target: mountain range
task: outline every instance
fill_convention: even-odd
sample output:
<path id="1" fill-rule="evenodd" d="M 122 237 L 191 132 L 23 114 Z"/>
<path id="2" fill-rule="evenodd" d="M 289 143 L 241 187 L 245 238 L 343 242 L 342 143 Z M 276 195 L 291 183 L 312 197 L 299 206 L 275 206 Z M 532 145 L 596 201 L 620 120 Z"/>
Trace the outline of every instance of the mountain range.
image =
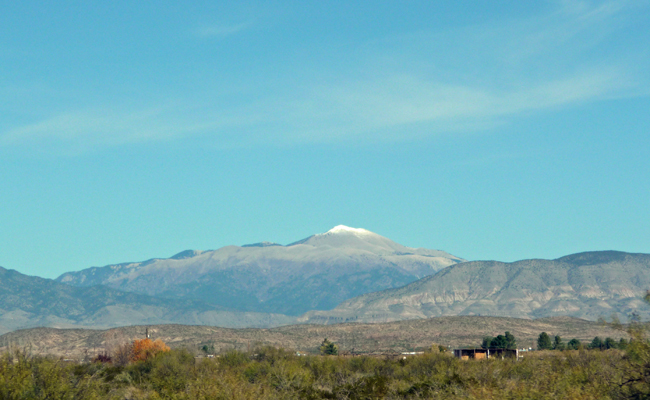
<path id="1" fill-rule="evenodd" d="M 185 300 L 158 298 L 150 296 L 119 291 L 104 286 L 82 287 L 75 287 L 47 279 L 27 275 L 0 267 L 0 334 L 19 329 L 47 326 L 63 328 L 76 327 L 103 328 L 128 325 L 139 323 L 152 324 L 176 323 L 236 327 L 269 327 L 290 324 L 296 319 L 285 315 L 232 311 L 221 307 L 217 307 L 195 300 Z"/>
<path id="2" fill-rule="evenodd" d="M 0 333 L 37 326 L 106 328 L 142 324 L 194 324 L 235 328 L 250 327 L 267 328 L 296 323 L 330 324 L 344 322 L 382 322 L 445 316 L 497 316 L 530 319 L 561 316 L 570 316 L 594 321 L 616 313 L 623 321 L 634 312 L 646 320 L 650 318 L 650 307 L 641 300 L 645 290 L 650 289 L 650 255 L 608 251 L 578 253 L 553 260 L 532 259 L 508 263 L 493 261 L 466 261 L 442 251 L 406 247 L 367 230 L 338 226 L 325 233 L 315 235 L 285 246 L 269 242 L 240 246 L 228 246 L 212 251 L 187 250 L 168 258 L 90 268 L 64 274 L 55 280 L 39 278 L 0 268 Z"/>
<path id="3" fill-rule="evenodd" d="M 311 310 L 327 310 L 352 297 L 375 291 L 402 286 L 464 260 L 442 251 L 407 247 L 369 231 L 340 225 L 322 234 L 317 234 L 285 246 L 268 242 L 239 246 L 228 246 L 212 251 L 187 250 L 167 259 L 154 259 L 143 262 L 127 263 L 97 267 L 66 273 L 57 278 L 58 282 L 80 287 L 103 285 L 119 290 L 166 298 L 200 300 L 208 304 L 235 310 L 276 313 L 297 316 Z"/>
<path id="4" fill-rule="evenodd" d="M 633 312 L 647 320 L 650 316 L 650 306 L 642 300 L 645 291 L 650 289 L 650 255 L 608 251 L 598 251 L 575 254 L 552 260 L 535 259 L 506 263 L 494 261 L 476 261 L 457 264 L 403 287 L 365 294 L 343 302 L 333 310 L 308 312 L 298 320 L 304 323 L 379 322 L 458 315 L 504 316 L 522 318 L 535 318 L 559 316 L 569 316 L 592 320 L 607 318 L 615 314 L 622 320 L 626 320 Z"/>

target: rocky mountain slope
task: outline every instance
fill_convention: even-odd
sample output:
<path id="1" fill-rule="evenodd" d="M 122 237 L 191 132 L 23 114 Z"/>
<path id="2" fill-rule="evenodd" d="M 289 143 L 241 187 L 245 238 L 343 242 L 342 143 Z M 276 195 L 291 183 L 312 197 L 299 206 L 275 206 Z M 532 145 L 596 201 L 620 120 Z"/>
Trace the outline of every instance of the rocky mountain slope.
<path id="1" fill-rule="evenodd" d="M 447 346 L 478 346 L 484 336 L 494 336 L 509 331 L 514 334 L 520 348 L 536 347 L 536 338 L 543 331 L 553 336 L 560 335 L 566 342 L 573 337 L 589 343 L 594 336 L 615 338 L 628 337 L 625 332 L 612 329 L 599 323 L 566 317 L 559 317 L 533 320 L 497 317 L 480 317 L 460 316 L 372 324 L 294 325 L 268 329 L 230 329 L 207 326 L 162 325 L 154 326 L 134 326 L 104 330 L 39 328 L 12 332 L 0 337 L 0 353 L 6 350 L 8 346 L 28 347 L 34 354 L 52 354 L 69 358 L 83 358 L 87 351 L 91 356 L 125 342 L 143 338 L 147 327 L 153 339 L 160 338 L 172 348 L 185 348 L 195 352 L 205 344 L 212 344 L 219 353 L 234 349 L 245 351 L 253 349 L 258 345 L 268 345 L 315 353 L 325 337 L 338 344 L 340 352 L 369 353 L 390 353 L 410 351 L 421 351 L 435 343 Z"/>
<path id="2" fill-rule="evenodd" d="M 363 295 L 343 302 L 333 310 L 308 312 L 298 321 L 314 323 L 333 323 L 350 321 L 367 322 L 380 322 L 451 315 L 463 315 L 502 316 L 524 318 L 533 318 L 557 316 L 569 316 L 593 320 L 603 317 L 608 318 L 615 312 L 623 321 L 634 311 L 646 320 L 650 318 L 650 306 L 642 301 L 643 294 L 650 288 L 650 254 L 634 254 L 612 251 L 578 253 L 554 260 L 533 259 L 509 263 L 490 261 L 465 262 L 448 267 L 434 275 L 426 277 L 403 287 Z"/>
<path id="3" fill-rule="evenodd" d="M 338 226 L 323 234 L 318 234 L 285 246 L 267 242 L 241 246 L 229 246 L 213 251 L 185 251 L 169 259 L 154 259 L 143 262 L 118 264 L 66 273 L 57 278 L 59 282 L 81 287 L 104 285 L 119 290 L 169 298 L 202 300 L 210 304 L 239 310 L 299 315 L 310 310 L 325 310 L 333 308 L 342 301 L 365 293 L 402 286 L 463 260 L 442 251 L 406 247 L 367 230 Z"/>
<path id="4" fill-rule="evenodd" d="M 290 324 L 295 318 L 282 315 L 231 311 L 194 300 L 178 300 L 162 299 L 140 294 L 122 292 L 102 286 L 86 287 L 74 287 L 48 279 L 24 275 L 16 271 L 0 268 L 0 334 L 18 329 L 41 326 L 60 327 L 85 327 L 102 328 L 138 324 L 155 324 L 174 323 L 215 325 L 229 327 L 266 327 Z"/>

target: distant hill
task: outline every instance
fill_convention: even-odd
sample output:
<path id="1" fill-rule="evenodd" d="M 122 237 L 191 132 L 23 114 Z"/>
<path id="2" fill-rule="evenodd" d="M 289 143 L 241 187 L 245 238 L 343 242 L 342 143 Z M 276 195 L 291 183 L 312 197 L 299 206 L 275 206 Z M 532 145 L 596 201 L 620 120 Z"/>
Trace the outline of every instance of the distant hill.
<path id="1" fill-rule="evenodd" d="M 509 263 L 493 261 L 474 261 L 454 265 L 403 287 L 366 294 L 343 302 L 333 310 L 307 312 L 298 321 L 313 323 L 335 323 L 348 321 L 369 322 L 381 322 L 452 315 L 504 316 L 522 318 L 534 318 L 558 316 L 569 316 L 593 320 L 603 317 L 609 318 L 615 312 L 623 321 L 634 311 L 646 319 L 650 319 L 650 306 L 641 300 L 646 289 L 650 289 L 650 254 L 635 254 L 613 251 L 599 251 L 574 254 L 554 260 L 533 259 Z"/>
<path id="2" fill-rule="evenodd" d="M 252 327 L 274 327 L 296 323 L 329 324 L 343 322 L 383 322 L 454 315 L 473 315 L 530 318 L 569 316 L 592 320 L 617 314 L 623 319 L 634 311 L 645 320 L 650 320 L 650 307 L 640 299 L 650 285 L 650 255 L 609 251 L 580 253 L 553 260 L 526 260 L 510 263 L 491 261 L 468 262 L 452 265 L 435 274 L 399 288 L 370 293 L 345 301 L 331 311 L 313 310 L 299 317 L 276 314 L 240 311 L 180 295 L 176 299 L 122 291 L 103 286 L 73 286 L 0 268 L 0 333 L 37 326 L 106 328 L 115 326 L 170 323 L 206 325 L 235 328 Z M 169 260 L 153 260 L 125 270 L 117 282 L 128 283 L 130 278 L 145 285 L 148 279 L 158 286 L 156 270 L 140 274 L 139 270 L 160 262 L 164 272 L 176 265 L 181 269 L 203 268 L 200 258 L 197 265 L 178 263 L 191 261 L 209 252 L 183 252 Z M 350 252 L 357 256 L 363 243 L 373 248 L 373 240 L 388 240 L 377 235 L 359 238 L 362 244 L 336 233 L 332 235 L 317 235 L 293 246 L 310 246 L 327 253 L 331 248 L 345 252 L 346 246 L 351 243 Z M 333 267 L 342 281 L 326 279 L 316 287 L 322 290 L 307 298 L 342 294 L 337 285 L 349 288 L 353 283 L 354 271 L 346 273 Z M 264 244 L 245 249 L 283 249 L 287 247 Z M 208 291 L 211 287 L 198 275 L 196 286 Z M 294 288 L 285 295 L 289 299 L 301 300 Z M 274 282 L 269 266 L 264 278 Z M 95 271 L 110 275 L 108 270 L 99 268 Z M 403 252 L 404 248 L 397 247 L 392 253 Z M 258 267 L 261 263 L 260 257 L 255 257 Z M 379 273 L 370 269 L 365 274 Z M 262 279 L 252 276 L 249 281 Z M 212 270 L 206 267 L 208 277 Z M 182 284 L 191 286 L 191 281 Z M 251 291 L 252 284 L 245 288 Z"/>
<path id="3" fill-rule="evenodd" d="M 204 344 L 213 344 L 218 352 L 254 349 L 256 345 L 269 345 L 315 353 L 323 339 L 327 338 L 338 344 L 341 352 L 376 353 L 414 351 L 428 348 L 434 343 L 446 346 L 478 346 L 484 336 L 494 336 L 509 331 L 515 334 L 519 348 L 535 347 L 538 335 L 543 331 L 553 336 L 560 335 L 566 342 L 572 338 L 577 338 L 585 342 L 591 341 L 594 336 L 618 338 L 628 336 L 623 332 L 614 330 L 595 322 L 566 317 L 532 320 L 496 317 L 475 317 L 463 316 L 404 321 L 381 324 L 291 325 L 270 329 L 231 329 L 203 326 L 168 325 L 123 327 L 109 330 L 65 329 L 38 328 L 12 332 L 0 337 L 0 352 L 6 350 L 8 344 L 29 348 L 34 354 L 52 354 L 69 358 L 82 358 L 86 350 L 92 355 L 109 347 L 143 337 L 147 327 L 154 339 L 160 338 L 173 348 L 185 348 L 196 352 Z"/>
<path id="4" fill-rule="evenodd" d="M 168 298 L 200 300 L 213 305 L 239 310 L 299 315 L 310 310 L 325 310 L 333 308 L 342 301 L 365 293 L 402 286 L 463 260 L 442 251 L 405 247 L 377 234 L 361 229 L 338 226 L 323 234 L 317 234 L 286 246 L 265 242 L 241 246 L 229 246 L 213 251 L 188 250 L 170 258 L 89 268 L 76 272 L 68 272 L 57 278 L 59 282 L 81 287 L 105 285 L 118 290 Z"/>
<path id="5" fill-rule="evenodd" d="M 27 275 L 0 267 L 0 333 L 25 328 L 41 326 L 62 327 L 85 327 L 102 328 L 138 324 L 178 323 L 215 325 L 231 327 L 263 327 L 276 326 L 291 323 L 295 318 L 281 315 L 241 312 L 232 311 L 193 300 L 172 300 L 118 291 L 104 286 L 84 287 L 74 287 L 51 280 Z"/>

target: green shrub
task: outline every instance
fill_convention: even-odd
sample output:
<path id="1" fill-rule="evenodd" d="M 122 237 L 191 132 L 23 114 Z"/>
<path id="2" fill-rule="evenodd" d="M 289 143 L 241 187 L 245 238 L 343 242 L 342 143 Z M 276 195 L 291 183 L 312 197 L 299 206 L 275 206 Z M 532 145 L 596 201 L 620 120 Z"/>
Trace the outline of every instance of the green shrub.
<path id="1" fill-rule="evenodd" d="M 272 364 L 279 360 L 283 360 L 292 359 L 296 357 L 294 353 L 281 348 L 276 348 L 272 346 L 263 346 L 261 347 L 257 347 L 254 351 L 253 358 L 258 361 L 266 361 Z"/>
<path id="2" fill-rule="evenodd" d="M 221 365 L 228 367 L 237 367 L 249 363 L 251 360 L 249 354 L 235 350 L 232 350 L 220 356 L 219 361 Z"/>
<path id="3" fill-rule="evenodd" d="M 385 397 L 388 392 L 389 388 L 388 384 L 389 380 L 386 376 L 378 375 L 364 377 L 352 383 L 337 387 L 332 391 L 336 398 L 343 398 L 353 400 L 366 400 L 381 399 Z"/>
<path id="4" fill-rule="evenodd" d="M 588 399 L 599 398 L 648 398 L 650 394 L 650 342 L 640 333 L 628 345 L 627 350 L 554 352 L 548 351 L 530 353 L 521 361 L 495 359 L 462 361 L 443 353 L 432 353 L 397 359 L 369 357 L 324 357 L 316 356 L 296 357 L 293 352 L 272 348 L 256 349 L 255 355 L 232 351 L 217 359 L 202 359 L 198 363 L 188 351 L 174 350 L 124 367 L 101 363 L 73 364 L 46 357 L 30 357 L 20 352 L 3 355 L 0 359 L 0 399 L 246 399 L 262 400 L 273 399 L 376 399 L 462 398 L 487 399 L 552 398 Z"/>
<path id="5" fill-rule="evenodd" d="M 272 366 L 270 368 L 268 372 L 268 380 L 271 386 L 276 390 L 285 392 L 292 391 L 299 391 L 304 388 L 311 386 L 314 380 L 310 371 L 304 368 L 298 363 L 287 361 L 278 361 Z"/>
<path id="6" fill-rule="evenodd" d="M 268 376 L 270 369 L 270 365 L 265 362 L 256 362 L 252 363 L 249 363 L 246 367 L 243 372 L 244 377 L 250 382 L 253 383 L 259 382 Z"/>
<path id="7" fill-rule="evenodd" d="M 194 375 L 195 369 L 195 363 L 194 356 L 186 350 L 179 350 L 172 352 L 164 352 L 158 354 L 147 362 L 151 364 L 151 371 L 148 377 L 152 387 L 159 393 L 166 395 L 166 397 L 172 397 L 173 393 L 184 391 L 188 383 Z"/>
<path id="8" fill-rule="evenodd" d="M 334 343 L 325 338 L 322 343 L 319 349 L 321 354 L 324 355 L 337 355 L 338 353 L 338 346 Z"/>

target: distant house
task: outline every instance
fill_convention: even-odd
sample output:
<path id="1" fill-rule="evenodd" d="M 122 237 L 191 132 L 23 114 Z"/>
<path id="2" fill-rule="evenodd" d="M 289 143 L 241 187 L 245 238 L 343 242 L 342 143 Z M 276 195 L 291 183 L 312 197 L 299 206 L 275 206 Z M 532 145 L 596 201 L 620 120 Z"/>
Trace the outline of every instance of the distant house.
<path id="1" fill-rule="evenodd" d="M 519 359 L 519 351 L 518 349 L 482 348 L 465 348 L 461 349 L 454 349 L 454 357 L 464 360 L 475 359 L 487 359 L 495 357 L 502 358 L 512 358 Z"/>

